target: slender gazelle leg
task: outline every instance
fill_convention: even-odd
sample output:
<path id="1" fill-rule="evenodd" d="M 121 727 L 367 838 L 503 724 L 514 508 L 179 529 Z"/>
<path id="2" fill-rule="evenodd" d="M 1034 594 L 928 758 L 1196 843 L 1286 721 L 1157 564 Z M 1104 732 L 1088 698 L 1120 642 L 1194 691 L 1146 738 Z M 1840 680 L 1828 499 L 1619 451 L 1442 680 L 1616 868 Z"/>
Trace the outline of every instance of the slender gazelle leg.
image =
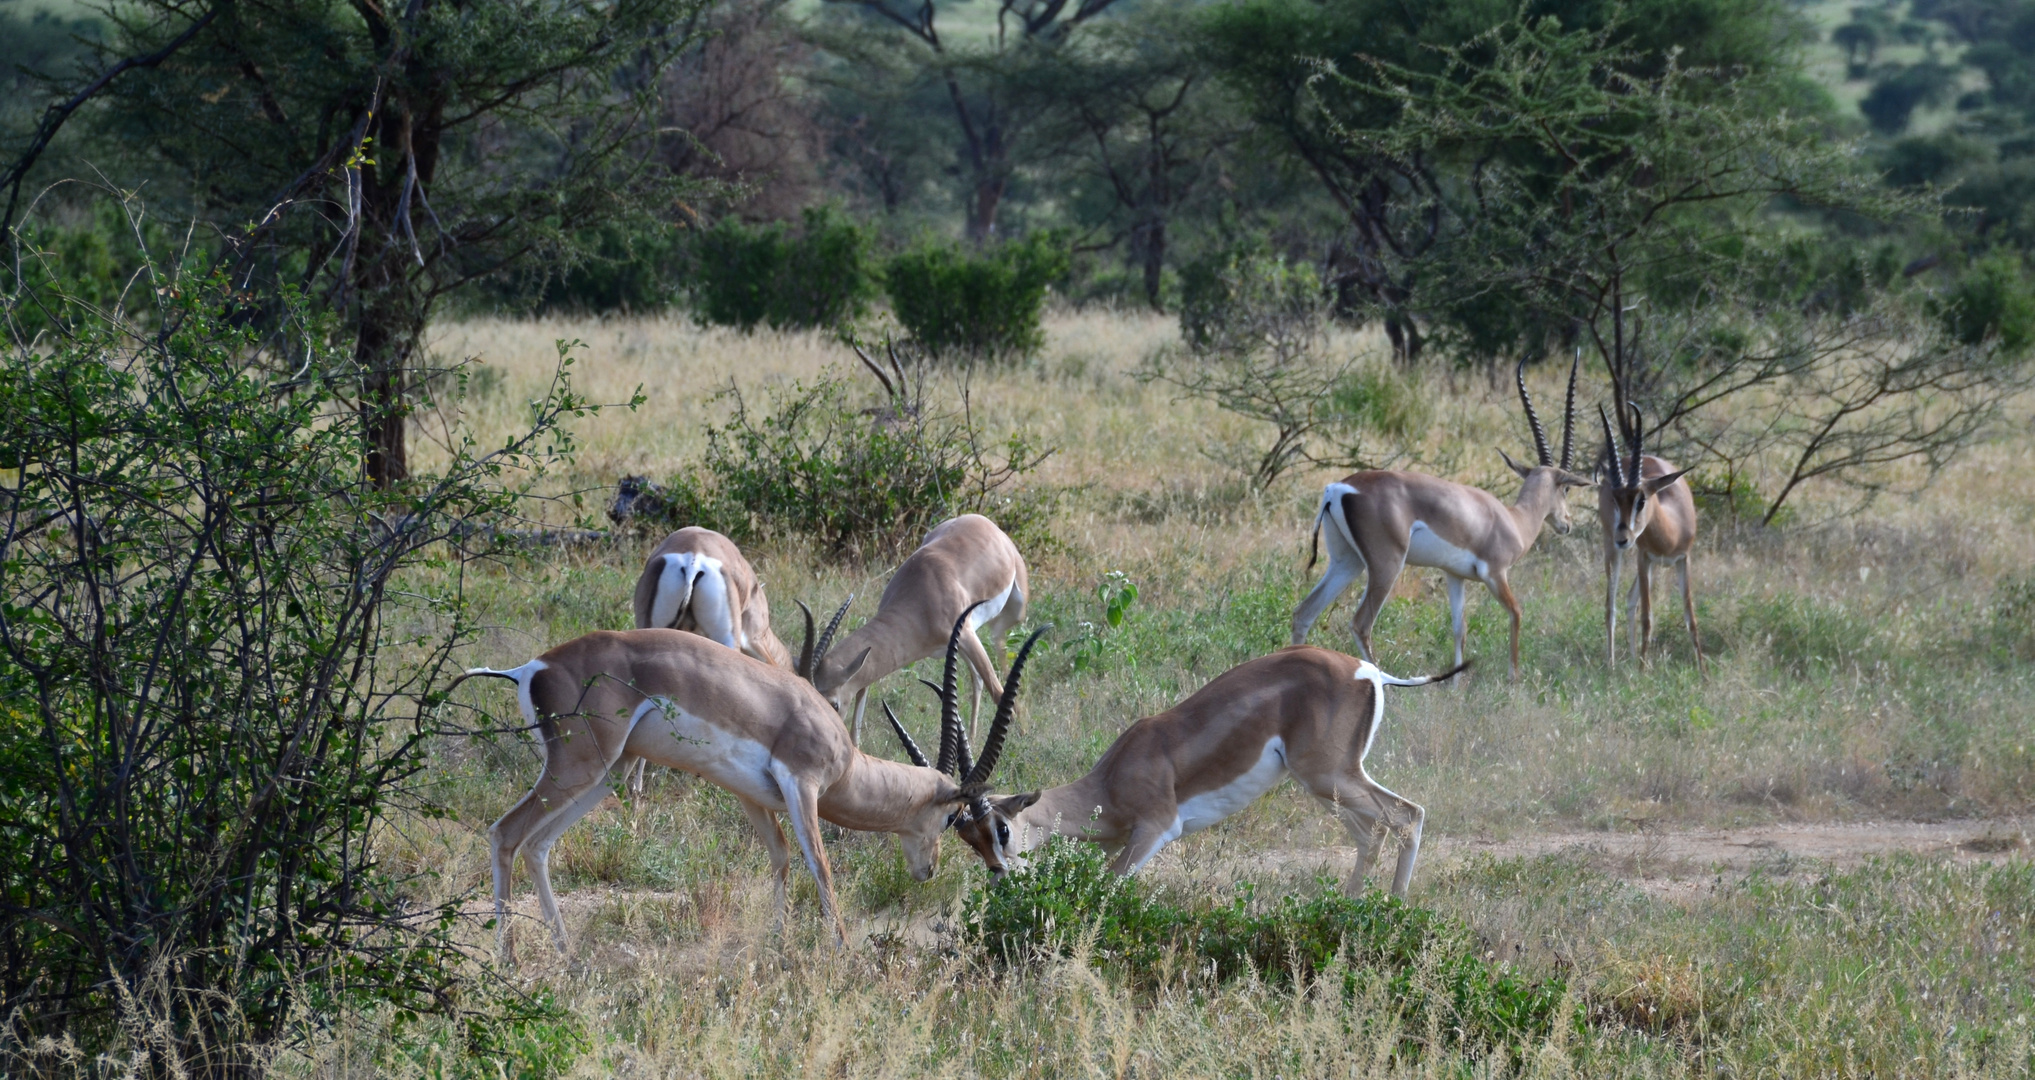
<path id="1" fill-rule="evenodd" d="M 1693 602 L 1690 577 L 1690 555 L 1684 554 L 1679 561 L 1678 568 L 1682 595 L 1685 611 L 1685 620 L 1698 663 L 1700 673 L 1707 674 L 1707 666 L 1701 644 Z"/>
<path id="2" fill-rule="evenodd" d="M 1618 595 L 1622 565 L 1621 553 L 1607 541 L 1605 548 L 1605 569 L 1606 581 L 1605 604 L 1605 619 L 1607 646 L 1607 662 L 1614 667 L 1616 663 L 1616 635 Z"/>
<path id="3" fill-rule="evenodd" d="M 782 929 L 788 907 L 787 887 L 790 858 L 788 845 L 774 813 L 767 807 L 746 799 L 737 799 L 767 852 L 771 860 L 778 925 Z"/>
<path id="4" fill-rule="evenodd" d="M 1371 639 L 1376 619 L 1391 593 L 1405 566 L 1405 555 L 1402 551 L 1394 558 L 1365 558 L 1369 570 L 1364 590 L 1360 596 L 1352 627 L 1362 658 L 1374 662 Z"/>
<path id="5" fill-rule="evenodd" d="M 1466 638 L 1465 593 L 1466 580 L 1450 574 L 1444 574 L 1451 616 L 1451 627 L 1455 646 L 1454 663 L 1460 666 L 1463 662 Z"/>
<path id="6" fill-rule="evenodd" d="M 1328 563 L 1323 576 L 1300 603 L 1293 615 L 1291 644 L 1305 644 L 1308 633 L 1321 615 L 1367 566 L 1364 557 L 1344 540 L 1338 527 L 1329 521 L 1323 528 Z"/>
<path id="7" fill-rule="evenodd" d="M 1523 608 L 1509 584 L 1509 574 L 1503 570 L 1493 572 L 1486 582 L 1488 590 L 1509 612 L 1511 623 L 1510 644 L 1511 676 L 1515 681 L 1519 676 L 1520 637 Z"/>
<path id="8" fill-rule="evenodd" d="M 1654 567 L 1652 558 L 1643 550 L 1638 553 L 1637 567 L 1639 596 L 1638 630 L 1640 635 L 1639 653 L 1642 659 L 1650 661 L 1650 652 L 1653 630 L 1651 585 Z"/>

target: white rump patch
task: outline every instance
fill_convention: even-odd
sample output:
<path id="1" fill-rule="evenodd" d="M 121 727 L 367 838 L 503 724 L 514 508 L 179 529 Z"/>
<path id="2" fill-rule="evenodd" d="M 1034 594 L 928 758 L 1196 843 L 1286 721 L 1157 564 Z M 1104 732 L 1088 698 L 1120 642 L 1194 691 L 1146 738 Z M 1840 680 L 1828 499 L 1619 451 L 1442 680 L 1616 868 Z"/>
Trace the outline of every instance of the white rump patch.
<path id="1" fill-rule="evenodd" d="M 728 591 L 722 562 L 717 558 L 691 552 L 665 554 L 651 615 L 652 627 L 673 628 L 683 615 L 690 612 L 701 634 L 730 648 L 740 647 L 728 598 Z"/>
<path id="2" fill-rule="evenodd" d="M 1456 577 L 1487 581 L 1489 565 L 1472 552 L 1455 546 L 1440 538 L 1424 521 L 1417 520 L 1411 525 L 1406 560 L 1409 564 L 1439 569 Z"/>

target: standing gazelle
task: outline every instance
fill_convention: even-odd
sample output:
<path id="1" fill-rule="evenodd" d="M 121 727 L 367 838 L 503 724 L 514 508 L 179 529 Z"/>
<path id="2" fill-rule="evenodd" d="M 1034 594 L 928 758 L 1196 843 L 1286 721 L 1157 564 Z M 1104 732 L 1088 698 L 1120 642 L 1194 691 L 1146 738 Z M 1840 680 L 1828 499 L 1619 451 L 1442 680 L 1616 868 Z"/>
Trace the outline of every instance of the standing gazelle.
<path id="1" fill-rule="evenodd" d="M 1506 505 L 1484 490 L 1422 474 L 1399 471 L 1365 471 L 1327 485 L 1314 521 L 1316 537 L 1326 534 L 1328 570 L 1293 613 L 1291 642 L 1302 645 L 1316 620 L 1361 571 L 1369 574 L 1352 623 L 1359 651 L 1365 659 L 1375 661 L 1371 646 L 1372 628 L 1405 565 L 1441 569 L 1447 582 L 1456 664 L 1463 663 L 1466 632 L 1464 593 L 1467 580 L 1480 580 L 1511 615 L 1510 666 L 1515 679 L 1519 671 L 1521 606 L 1509 583 L 1509 570 L 1535 542 L 1544 523 L 1551 521 L 1557 533 L 1566 536 L 1572 527 L 1565 489 L 1591 486 L 1593 481 L 1571 472 L 1576 365 L 1570 370 L 1561 457 L 1557 464 L 1523 378 L 1524 361 L 1515 369 L 1518 391 L 1534 441 L 1538 465 L 1526 468 L 1499 451 L 1508 466 L 1524 480 L 1514 504 Z"/>
<path id="2" fill-rule="evenodd" d="M 1405 896 L 1418 854 L 1426 810 L 1373 781 L 1363 766 L 1382 721 L 1384 686 L 1419 686 L 1449 678 L 1462 668 L 1418 679 L 1394 679 L 1368 662 L 1313 646 L 1289 646 L 1231 669 L 1174 707 L 1131 724 L 1081 780 L 1040 792 L 989 799 L 985 793 L 1006 732 L 994 727 L 979 761 L 968 763 L 965 742 L 959 749 L 966 801 L 955 822 L 956 831 L 998 876 L 1055 835 L 1086 839 L 1114 852 L 1113 871 L 1133 875 L 1169 842 L 1215 824 L 1248 806 L 1288 775 L 1335 814 L 1358 845 L 1358 857 L 1343 889 L 1357 894 L 1387 832 L 1398 835 L 1401 845 L 1391 887 L 1394 895 Z M 951 676 L 942 695 L 945 715 L 956 711 Z M 923 759 L 899 728 L 913 757 Z"/>
<path id="3" fill-rule="evenodd" d="M 965 801 L 960 787 L 939 771 L 866 755 L 854 747 L 841 720 L 806 680 L 695 635 L 656 628 L 595 632 L 567 642 L 512 670 L 471 669 L 462 677 L 491 676 L 514 681 L 524 722 L 538 734 L 544 768 L 534 787 L 489 829 L 496 917 L 505 921 L 514 861 L 520 853 L 532 872 L 544 917 L 561 951 L 565 945 L 563 922 L 550 886 L 547 855 L 559 836 L 605 797 L 608 771 L 626 754 L 692 773 L 733 793 L 771 855 L 779 912 L 784 911 L 789 853 L 773 814 L 784 812 L 819 890 L 820 905 L 838 940 L 846 940 L 818 824 L 822 819 L 854 830 L 897 833 L 912 877 L 926 881 L 936 869 L 940 837 Z M 1026 656 L 1019 654 L 999 714 L 1009 713 Z M 502 950 L 508 952 L 507 922 L 500 921 Z"/>
<path id="4" fill-rule="evenodd" d="M 1682 470 L 1662 458 L 1642 453 L 1643 417 L 1637 405 L 1629 404 L 1631 423 L 1622 414 L 1620 428 L 1629 452 L 1622 456 L 1605 411 L 1599 408 L 1606 443 L 1598 491 L 1606 575 L 1605 618 L 1608 663 L 1616 665 L 1617 598 L 1623 551 L 1637 548 L 1635 579 L 1627 599 L 1627 609 L 1638 606 L 1635 620 L 1628 609 L 1629 631 L 1637 633 L 1638 643 L 1632 650 L 1644 660 L 1653 634 L 1652 601 L 1652 571 L 1655 566 L 1672 565 L 1678 568 L 1686 622 L 1700 671 L 1707 671 L 1694 612 L 1690 576 L 1690 554 L 1697 534 L 1697 515 L 1693 495 Z"/>
<path id="5" fill-rule="evenodd" d="M 851 715 L 855 742 L 860 745 L 867 689 L 883 677 L 925 657 L 939 655 L 955 620 L 967 613 L 970 632 L 961 636 L 960 649 L 976 675 L 974 723 L 985 687 L 993 698 L 1002 696 L 1003 686 L 975 630 L 986 627 L 996 640 L 1023 620 L 1029 590 L 1028 567 L 1013 541 L 989 518 L 967 513 L 934 527 L 919 548 L 902 562 L 881 595 L 876 614 L 839 643 L 836 654 L 845 660 L 823 659 L 812 673 L 812 682 L 845 717 Z"/>

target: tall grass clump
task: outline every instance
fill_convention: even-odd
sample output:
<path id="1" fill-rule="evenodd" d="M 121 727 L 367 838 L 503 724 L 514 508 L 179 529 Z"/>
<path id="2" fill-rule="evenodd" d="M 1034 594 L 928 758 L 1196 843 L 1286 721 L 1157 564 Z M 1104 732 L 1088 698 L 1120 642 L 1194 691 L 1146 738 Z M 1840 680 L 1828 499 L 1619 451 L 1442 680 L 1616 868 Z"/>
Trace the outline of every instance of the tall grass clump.
<path id="1" fill-rule="evenodd" d="M 1094 962 L 1130 983 L 1152 987 L 1184 969 L 1219 982 L 1255 977 L 1279 985 L 1308 985 L 1323 977 L 1339 981 L 1346 993 L 1382 986 L 1403 1012 L 1409 1032 L 1437 1026 L 1453 1041 L 1493 1047 L 1546 1038 L 1563 1015 L 1567 985 L 1558 975 L 1532 981 L 1483 959 L 1466 925 L 1377 892 L 1350 898 L 1325 880 L 1314 897 L 1285 896 L 1272 905 L 1253 905 L 1253 890 L 1242 886 L 1231 904 L 1202 907 L 1180 906 L 1154 895 L 1141 880 L 1112 874 L 1103 855 L 1091 845 L 1057 842 L 1034 854 L 1026 868 L 970 894 L 966 930 L 989 957 L 1007 964 L 1086 952 Z"/>

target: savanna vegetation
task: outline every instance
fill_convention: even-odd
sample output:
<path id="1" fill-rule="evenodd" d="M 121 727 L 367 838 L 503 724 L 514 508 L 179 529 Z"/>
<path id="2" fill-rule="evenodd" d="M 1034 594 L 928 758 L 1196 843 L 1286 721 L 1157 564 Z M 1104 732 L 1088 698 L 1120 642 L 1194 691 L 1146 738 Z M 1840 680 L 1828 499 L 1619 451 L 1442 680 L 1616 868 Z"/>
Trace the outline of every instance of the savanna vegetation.
<path id="1" fill-rule="evenodd" d="M 2022 829 L 2035 785 L 2032 269 L 2034 9 L 2024 2 L 1657 0 L 1644 3 L 964 2 L 134 3 L 92 8 L 1 0 L 0 315 L 0 1072 L 28 1076 L 1272 1075 L 2007 1076 L 2035 1072 L 2035 878 Z M 989 513 L 1031 561 L 1030 625 L 1053 623 L 997 780 L 1012 792 L 1071 780 L 1128 724 L 1286 640 L 1320 485 L 1360 466 L 1419 469 L 1510 495 L 1531 442 L 1510 382 L 1518 363 L 1547 417 L 1580 357 L 1579 468 L 1597 456 L 1596 406 L 1639 405 L 1649 448 L 1689 468 L 1703 526 L 1693 563 L 1708 676 L 1662 600 L 1651 662 L 1606 664 L 1595 500 L 1573 495 L 1574 532 L 1546 531 L 1512 576 L 1527 609 L 1522 677 L 1506 679 L 1504 610 L 1473 600 L 1466 682 L 1391 693 L 1370 770 L 1427 809 L 1429 843 L 1407 901 L 1335 890 L 1354 853 L 1330 816 L 1289 785 L 1119 882 L 1089 850 L 1058 846 L 996 887 L 959 843 L 917 884 L 889 838 L 827 829 L 853 941 L 832 948 L 807 879 L 778 926 L 760 849 L 725 791 L 661 772 L 566 833 L 551 860 L 573 944 L 555 956 L 518 897 L 519 967 L 494 957 L 485 829 L 536 775 L 537 751 L 500 686 L 444 687 L 459 667 L 512 665 L 586 631 L 623 628 L 642 555 L 666 527 L 707 523 L 738 540 L 767 583 L 783 633 L 796 599 L 866 618 L 897 558 L 945 516 Z M 1926 822 L 1931 846 L 1820 860 L 1777 846 L 1714 861 L 1676 855 L 1675 836 Z M 1410 572 L 1377 625 L 1378 662 L 1402 676 L 1445 667 L 1448 612 L 1433 574 Z M 913 731 L 931 730 L 933 705 L 904 673 L 877 686 Z M 1347 650 L 1350 593 L 1312 637 Z M 620 521 L 603 514 L 625 475 L 650 484 Z"/>

